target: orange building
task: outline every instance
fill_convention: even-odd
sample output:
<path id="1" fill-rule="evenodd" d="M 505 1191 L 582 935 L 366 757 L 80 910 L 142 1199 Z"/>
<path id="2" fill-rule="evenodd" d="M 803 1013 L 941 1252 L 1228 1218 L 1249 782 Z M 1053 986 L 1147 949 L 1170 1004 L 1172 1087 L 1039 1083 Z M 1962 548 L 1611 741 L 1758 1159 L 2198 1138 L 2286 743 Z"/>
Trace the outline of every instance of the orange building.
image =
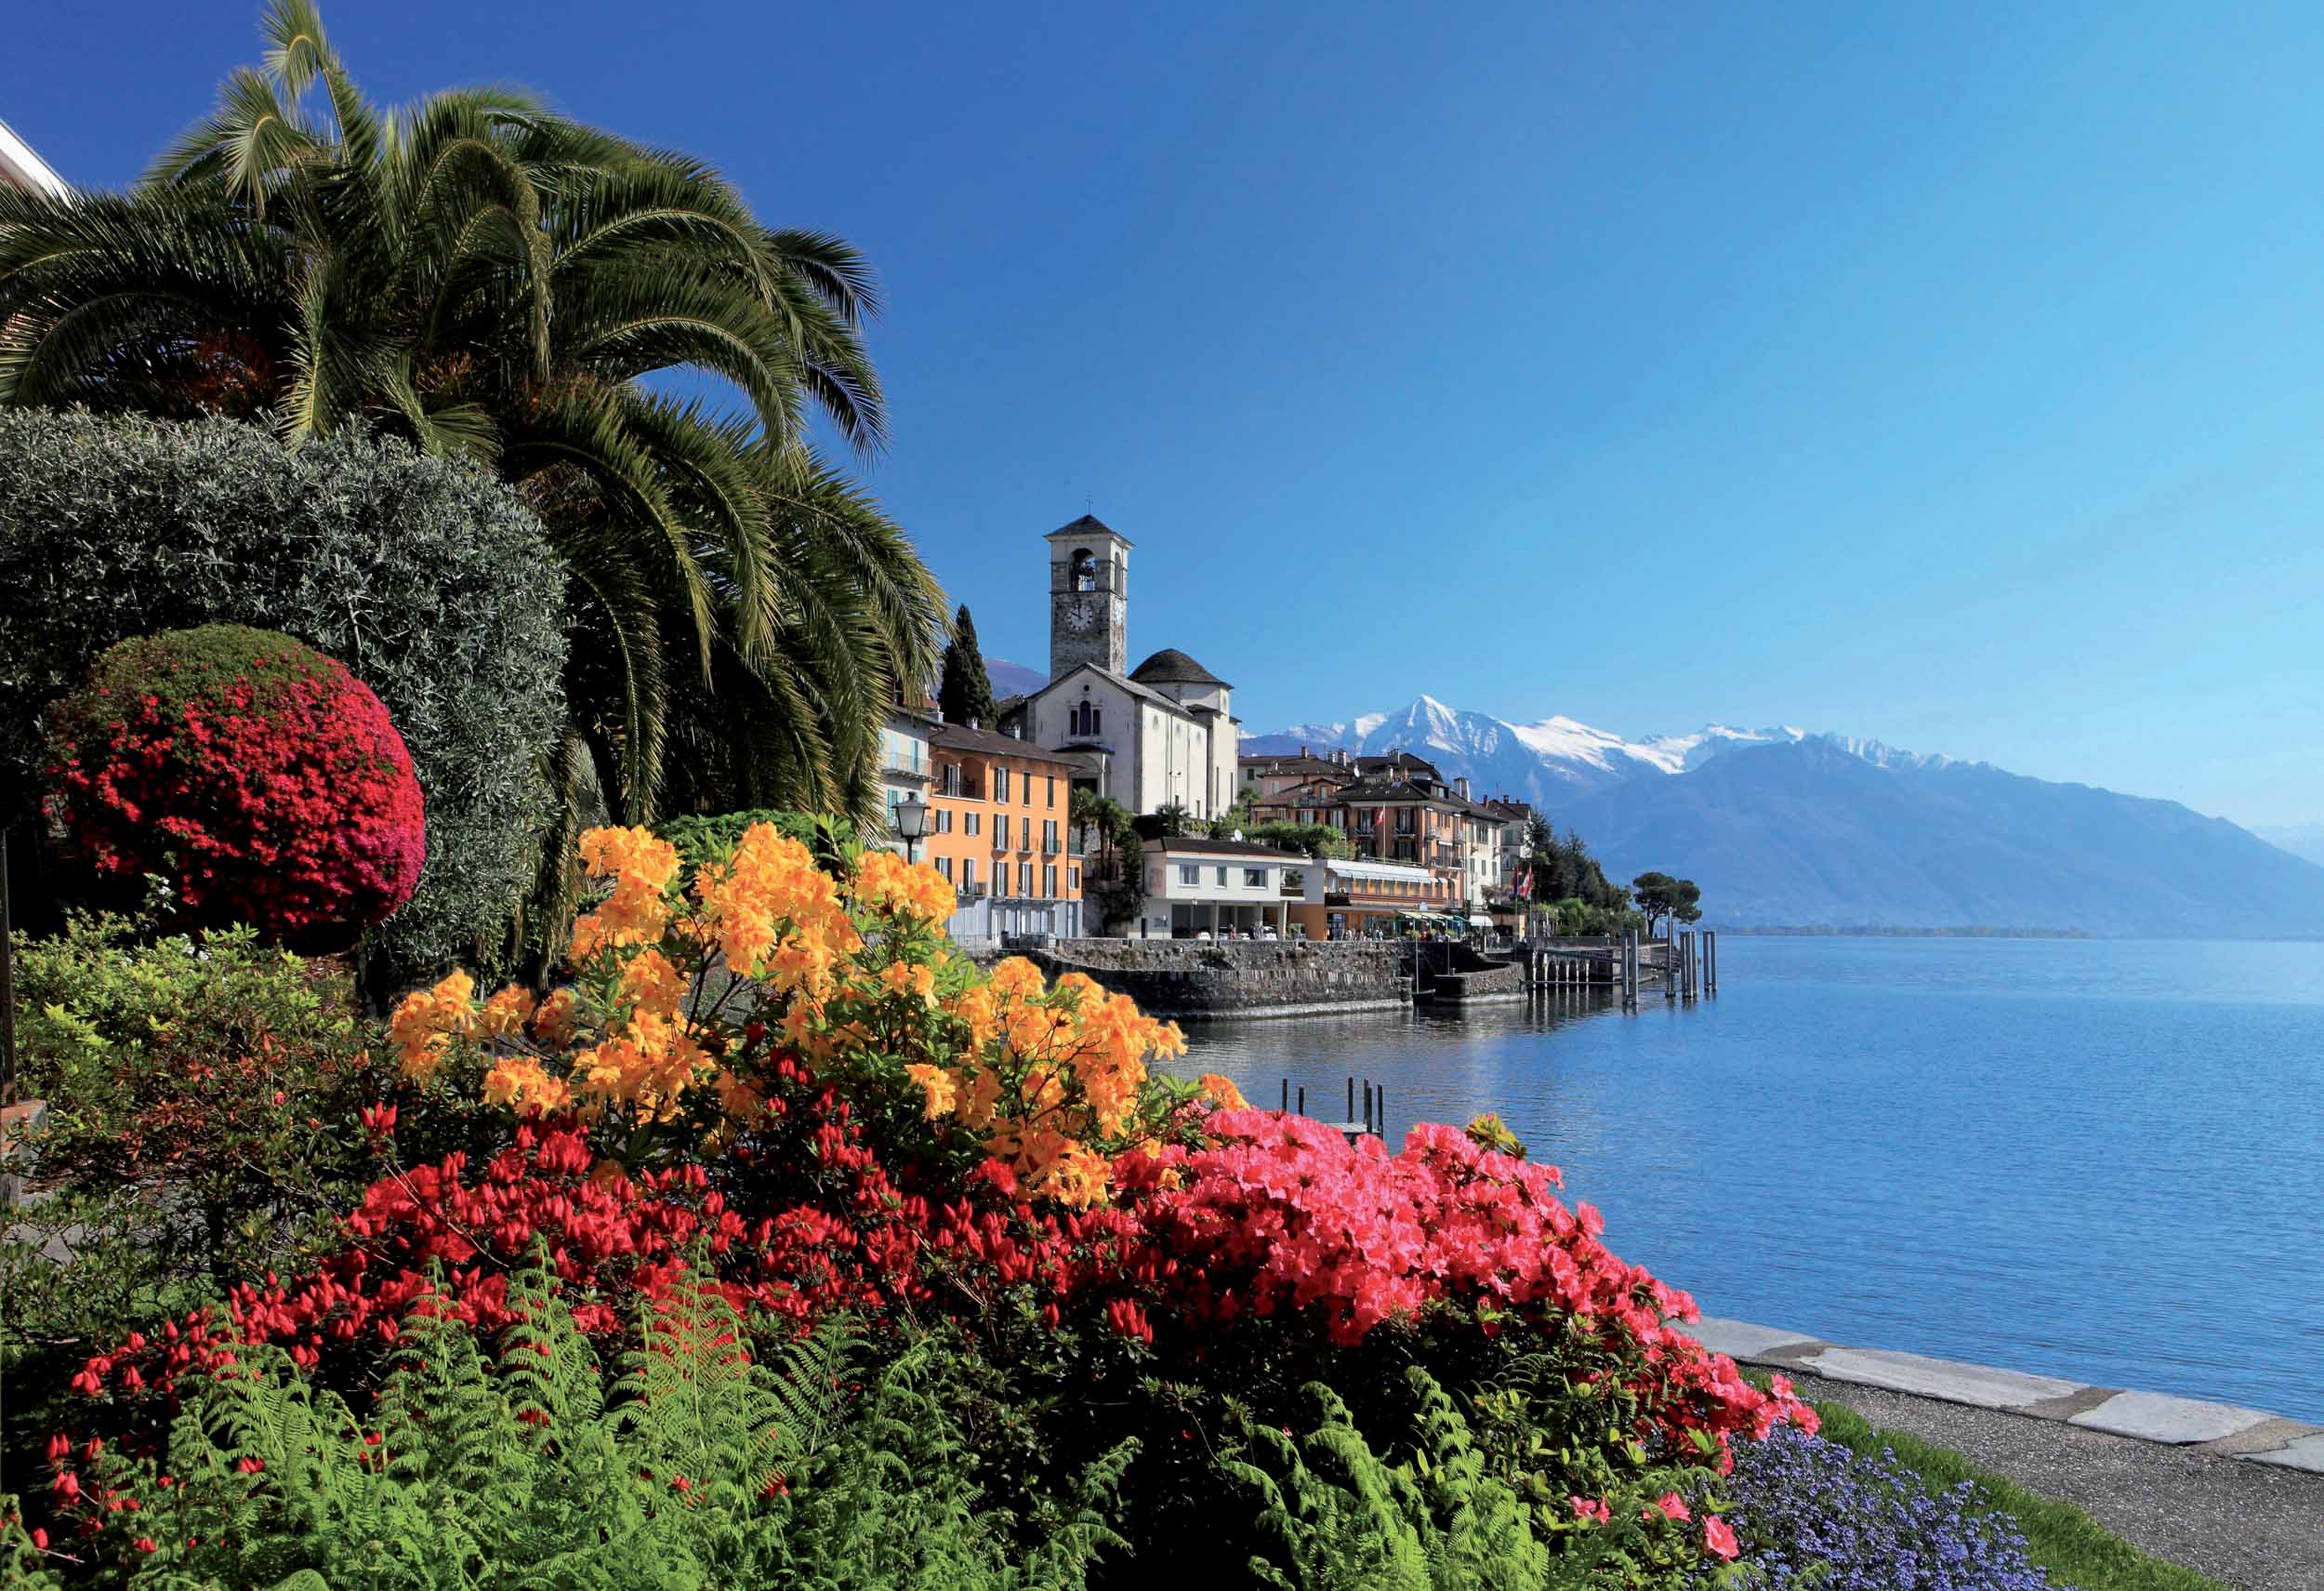
<path id="1" fill-rule="evenodd" d="M 978 727 L 939 723 L 930 733 L 931 770 L 928 830 L 919 854 L 953 883 L 961 904 L 952 925 L 955 940 L 973 946 L 1027 936 L 1076 937 L 1082 933 L 1082 857 L 1067 820 L 1075 762 L 1023 739 Z"/>

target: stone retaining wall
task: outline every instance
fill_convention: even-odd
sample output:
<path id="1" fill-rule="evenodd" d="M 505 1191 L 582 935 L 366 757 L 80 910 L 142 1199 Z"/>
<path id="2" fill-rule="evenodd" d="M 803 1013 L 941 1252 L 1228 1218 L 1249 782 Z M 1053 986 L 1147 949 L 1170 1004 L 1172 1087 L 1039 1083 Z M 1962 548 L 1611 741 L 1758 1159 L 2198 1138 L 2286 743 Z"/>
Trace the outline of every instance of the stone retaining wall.
<path id="1" fill-rule="evenodd" d="M 1149 1015 L 1180 1020 L 1237 1019 L 1400 1007 L 1406 1003 L 1403 950 L 1392 944 L 1101 939 L 1061 941 L 1030 956 L 1050 978 L 1067 972 L 1082 972 L 1110 990 L 1128 995 Z"/>
<path id="2" fill-rule="evenodd" d="M 1525 969 L 1521 963 L 1510 963 L 1483 968 L 1434 974 L 1428 993 L 1434 1001 L 1458 1005 L 1486 1001 L 1521 999 L 1525 997 Z"/>

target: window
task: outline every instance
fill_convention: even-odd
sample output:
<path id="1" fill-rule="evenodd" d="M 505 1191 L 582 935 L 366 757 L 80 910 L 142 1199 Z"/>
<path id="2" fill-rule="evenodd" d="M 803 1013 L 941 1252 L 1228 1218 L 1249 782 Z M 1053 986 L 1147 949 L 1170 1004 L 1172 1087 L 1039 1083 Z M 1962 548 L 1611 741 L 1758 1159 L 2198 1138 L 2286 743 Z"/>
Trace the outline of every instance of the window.
<path id="1" fill-rule="evenodd" d="M 1085 700 L 1074 706 L 1069 714 L 1069 736 L 1077 738 L 1088 738 L 1096 736 L 1102 729 L 1102 711 L 1094 703 Z"/>
<path id="2" fill-rule="evenodd" d="M 967 835 L 973 836 L 979 835 L 981 831 L 981 814 L 972 811 L 963 814 L 963 830 Z"/>
<path id="3" fill-rule="evenodd" d="M 1033 883 L 1034 865 L 1028 862 L 1019 863 L 1019 895 L 1030 897 L 1033 894 Z"/>
<path id="4" fill-rule="evenodd" d="M 1055 775 L 1046 776 L 1046 792 L 1045 806 L 1052 809 L 1056 806 L 1057 782 Z"/>
<path id="5" fill-rule="evenodd" d="M 1077 549 L 1072 555 L 1071 568 L 1072 589 L 1076 591 L 1095 591 L 1098 588 L 1095 558 L 1089 549 Z"/>
<path id="6" fill-rule="evenodd" d="M 1222 888 L 1227 886 L 1228 882 L 1229 868 L 1223 865 L 1220 865 L 1215 869 L 1217 885 Z"/>
<path id="7" fill-rule="evenodd" d="M 1054 898 L 1058 895 L 1058 869 L 1053 864 L 1044 864 L 1042 873 L 1042 894 L 1044 897 Z"/>
<path id="8" fill-rule="evenodd" d="M 1023 803 L 1029 807 L 1035 804 L 1034 776 L 1028 772 L 1023 776 L 1022 783 L 1023 789 Z"/>
<path id="9" fill-rule="evenodd" d="M 961 858 L 961 884 L 963 888 L 973 888 L 976 882 L 976 864 L 972 857 Z"/>
<path id="10" fill-rule="evenodd" d="M 1197 864 L 1180 864 L 1179 868 L 1179 882 L 1182 885 L 1198 886 L 1200 882 L 1200 869 Z"/>
<path id="11" fill-rule="evenodd" d="M 1266 869 L 1262 868 L 1248 868 L 1244 870 L 1244 882 L 1246 887 L 1263 889 L 1266 885 L 1268 877 Z"/>
<path id="12" fill-rule="evenodd" d="M 935 858 L 935 867 L 947 882 L 952 882 L 954 872 L 953 859 L 947 856 Z"/>
<path id="13" fill-rule="evenodd" d="M 1077 865 L 1069 868 L 1070 888 L 1077 893 L 1082 887 L 1081 869 Z"/>
<path id="14" fill-rule="evenodd" d="M 962 772 L 960 764 L 948 762 L 943 767 L 940 779 L 940 793 L 949 796 L 960 796 L 963 792 Z"/>
<path id="15" fill-rule="evenodd" d="M 1304 876 L 1302 871 L 1287 871 L 1283 877 L 1282 887 L 1286 893 L 1304 893 Z"/>
<path id="16" fill-rule="evenodd" d="M 1010 828 L 1010 817 L 1006 813 L 996 814 L 994 831 L 995 849 L 1007 849 Z"/>
<path id="17" fill-rule="evenodd" d="M 1055 854 L 1059 849 L 1058 820 L 1050 819 L 1043 821 L 1042 847 L 1045 853 Z"/>

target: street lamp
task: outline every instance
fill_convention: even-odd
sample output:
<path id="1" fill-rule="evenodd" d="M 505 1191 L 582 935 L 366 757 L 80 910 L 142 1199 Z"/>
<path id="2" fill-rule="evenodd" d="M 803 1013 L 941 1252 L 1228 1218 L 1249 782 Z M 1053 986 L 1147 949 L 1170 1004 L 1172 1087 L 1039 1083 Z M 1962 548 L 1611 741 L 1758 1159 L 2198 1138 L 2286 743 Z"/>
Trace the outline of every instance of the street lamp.
<path id="1" fill-rule="evenodd" d="M 916 792 L 905 796 L 897 804 L 895 811 L 895 827 L 897 834 L 907 844 L 907 864 L 916 860 L 916 846 L 927 832 L 928 803 Z"/>

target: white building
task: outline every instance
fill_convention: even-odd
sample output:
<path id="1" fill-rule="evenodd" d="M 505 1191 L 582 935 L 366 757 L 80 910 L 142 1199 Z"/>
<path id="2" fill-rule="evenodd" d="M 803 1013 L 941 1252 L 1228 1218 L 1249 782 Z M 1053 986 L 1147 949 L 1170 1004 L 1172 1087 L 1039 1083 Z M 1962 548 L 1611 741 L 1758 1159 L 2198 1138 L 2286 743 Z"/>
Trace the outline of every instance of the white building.
<path id="1" fill-rule="evenodd" d="M 0 183 L 54 198 L 65 198 L 71 192 L 68 185 L 4 122 L 0 122 Z"/>
<path id="2" fill-rule="evenodd" d="M 925 802 L 929 796 L 932 769 L 930 739 L 936 724 L 932 714 L 919 709 L 898 707 L 891 710 L 880 731 L 878 767 L 887 823 L 886 833 L 872 841 L 900 855 L 907 855 L 907 845 L 897 834 L 897 811 L 905 798 L 916 795 Z"/>
<path id="3" fill-rule="evenodd" d="M 1308 857 L 1240 840 L 1176 835 L 1146 843 L 1148 898 L 1129 935 L 1142 937 L 1292 936 L 1291 907 L 1304 895 L 1306 874 L 1320 866 Z"/>
<path id="4" fill-rule="evenodd" d="M 1052 635 L 1050 683 L 1003 709 L 1003 723 L 1042 748 L 1083 754 L 1094 789 L 1138 815 L 1177 803 L 1200 819 L 1218 815 L 1232 806 L 1237 795 L 1239 723 L 1231 711 L 1231 686 L 1180 650 L 1165 648 L 1129 670 L 1127 666 L 1127 563 L 1131 542 L 1087 514 L 1049 536 Z"/>

